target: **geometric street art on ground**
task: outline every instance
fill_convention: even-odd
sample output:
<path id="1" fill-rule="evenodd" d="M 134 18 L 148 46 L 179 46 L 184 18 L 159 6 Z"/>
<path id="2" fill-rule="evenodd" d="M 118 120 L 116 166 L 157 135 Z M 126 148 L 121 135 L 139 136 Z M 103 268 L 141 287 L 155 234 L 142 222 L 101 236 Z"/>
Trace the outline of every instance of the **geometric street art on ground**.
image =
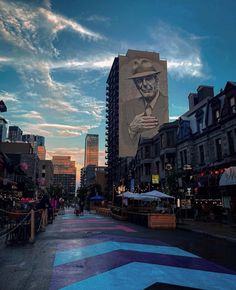
<path id="1" fill-rule="evenodd" d="M 51 282 L 50 290 L 73 290 L 77 289 L 88 290 L 132 290 L 155 289 L 204 289 L 208 290 L 212 289 L 227 290 L 236 289 L 236 273 L 232 271 L 186 251 L 159 241 L 126 236 L 103 234 L 99 234 L 88 238 L 73 240 L 66 240 L 59 244 L 55 257 Z"/>

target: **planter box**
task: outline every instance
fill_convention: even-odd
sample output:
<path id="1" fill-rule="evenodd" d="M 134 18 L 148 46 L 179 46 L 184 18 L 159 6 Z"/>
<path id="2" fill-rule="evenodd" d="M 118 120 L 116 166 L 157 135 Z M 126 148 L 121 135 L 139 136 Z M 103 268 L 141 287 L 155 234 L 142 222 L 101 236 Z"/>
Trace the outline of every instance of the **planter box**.
<path id="1" fill-rule="evenodd" d="M 148 227 L 154 229 L 166 228 L 167 229 L 175 229 L 176 227 L 176 216 L 173 214 L 157 214 L 153 213 L 155 214 L 148 214 Z"/>

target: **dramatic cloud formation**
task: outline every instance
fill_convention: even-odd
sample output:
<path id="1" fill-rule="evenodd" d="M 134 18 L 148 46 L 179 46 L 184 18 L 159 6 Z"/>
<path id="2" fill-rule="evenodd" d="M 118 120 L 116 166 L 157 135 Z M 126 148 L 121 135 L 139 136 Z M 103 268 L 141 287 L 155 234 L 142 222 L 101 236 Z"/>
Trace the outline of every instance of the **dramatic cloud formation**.
<path id="1" fill-rule="evenodd" d="M 23 94 L 18 100 L 15 95 L 7 92 L 1 92 L 1 97 L 3 100 L 19 102 L 19 106 L 24 104 L 25 100 L 30 101 L 33 111 L 36 106 L 40 111 L 38 116 L 32 115 L 33 119 L 42 118 L 49 119 L 49 111 L 56 112 L 60 115 L 61 121 L 69 114 L 88 114 L 89 111 L 92 118 L 87 121 L 89 128 L 90 122 L 95 123 L 99 126 L 102 118 L 102 112 L 105 106 L 90 96 L 84 97 L 75 84 L 69 83 L 65 84 L 52 78 L 52 70 L 57 68 L 72 69 L 76 69 L 82 65 L 80 69 L 100 69 L 107 68 L 112 59 L 99 59 L 82 62 L 78 60 L 68 61 L 59 61 L 54 58 L 60 53 L 54 46 L 53 42 L 60 30 L 70 30 L 78 33 L 80 37 L 95 40 L 101 40 L 105 38 L 98 33 L 94 32 L 75 21 L 58 14 L 52 13 L 51 8 L 50 1 L 37 1 L 33 2 L 25 1 L 6 1 L 0 0 L 0 8 L 1 12 L 0 25 L 0 36 L 8 43 L 21 49 L 16 56 L 13 50 L 12 57 L 0 56 L 0 65 L 8 64 L 14 67 L 22 79 L 22 83 L 26 90 L 26 98 Z M 81 134 L 73 131 L 61 132 L 61 135 L 68 134 L 76 136 Z M 71 119 L 76 118 L 75 116 L 71 115 Z M 19 59 L 19 53 L 21 53 L 21 57 Z M 26 118 L 27 114 L 22 117 Z"/>
<path id="2" fill-rule="evenodd" d="M 58 55 L 59 51 L 53 46 L 53 41 L 57 35 L 58 32 L 65 29 L 69 29 L 80 34 L 81 37 L 86 37 L 93 40 L 105 39 L 103 36 L 84 27 L 80 24 L 76 22 L 54 13 L 50 9 L 50 1 L 43 2 L 41 6 L 37 6 L 36 3 L 29 1 L 5 1 L 1 0 L 0 3 L 1 16 L 0 21 L 0 35 L 7 41 L 20 48 L 34 54 L 47 55 Z"/>
<path id="3" fill-rule="evenodd" d="M 97 40 L 98 39 L 103 39 L 105 38 L 98 33 L 96 33 L 84 27 L 78 23 L 74 21 L 67 19 L 64 17 L 55 14 L 50 11 L 43 8 L 40 8 L 39 10 L 47 19 L 52 25 L 52 29 L 53 33 L 56 33 L 61 30 L 68 28 L 72 30 L 82 35 L 80 36 L 86 37 Z"/>
<path id="4" fill-rule="evenodd" d="M 153 44 L 156 46 L 157 50 L 161 52 L 162 57 L 168 58 L 168 71 L 173 75 L 179 78 L 190 77 L 203 77 L 203 65 L 200 52 L 199 46 L 197 41 L 199 38 L 195 37 L 191 34 L 187 32 L 170 26 L 163 22 L 159 22 L 159 24 L 154 28 L 148 30 L 152 39 L 156 44 Z"/>

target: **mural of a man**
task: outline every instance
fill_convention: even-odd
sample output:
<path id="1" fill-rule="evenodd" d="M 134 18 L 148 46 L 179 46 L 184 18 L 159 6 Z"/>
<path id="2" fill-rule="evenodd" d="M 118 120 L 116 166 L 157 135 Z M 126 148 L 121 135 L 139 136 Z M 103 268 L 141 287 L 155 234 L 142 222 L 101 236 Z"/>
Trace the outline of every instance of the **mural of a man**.
<path id="1" fill-rule="evenodd" d="M 161 125 L 165 120 L 166 112 L 163 111 L 163 106 L 160 104 L 164 104 L 164 98 L 167 98 L 159 91 L 159 79 L 160 71 L 157 70 L 149 59 L 143 58 L 133 60 L 132 75 L 128 78 L 133 81 L 139 93 L 137 97 L 128 101 L 124 102 L 122 110 L 122 115 L 124 120 L 122 128 L 124 141 L 128 145 L 133 146 L 137 149 L 138 142 L 140 137 L 151 137 L 157 134 L 160 123 Z"/>

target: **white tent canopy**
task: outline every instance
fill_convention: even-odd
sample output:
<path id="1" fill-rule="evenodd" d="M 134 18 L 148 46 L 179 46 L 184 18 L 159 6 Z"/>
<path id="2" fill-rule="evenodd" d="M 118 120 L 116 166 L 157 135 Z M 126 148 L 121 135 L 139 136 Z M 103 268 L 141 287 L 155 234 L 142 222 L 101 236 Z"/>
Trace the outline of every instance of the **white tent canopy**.
<path id="1" fill-rule="evenodd" d="M 146 196 L 155 198 L 160 199 L 167 198 L 174 199 L 174 197 L 158 191 L 157 190 L 153 190 L 153 191 L 143 193 L 140 195 L 144 197 Z"/>
<path id="2" fill-rule="evenodd" d="M 170 199 L 174 199 L 174 197 L 158 191 L 154 190 L 153 191 L 142 193 L 143 194 L 129 192 L 125 192 L 122 194 L 123 198 L 125 198 L 137 200 L 149 201 L 160 200 L 165 198 L 165 199 L 169 198 Z"/>
<path id="3" fill-rule="evenodd" d="M 129 192 L 124 192 L 123 194 L 123 198 L 138 199 L 139 199 L 140 195 L 141 194 Z"/>
<path id="4" fill-rule="evenodd" d="M 159 200 L 160 200 L 160 198 L 153 196 L 142 196 L 142 194 L 129 192 L 125 192 L 122 194 L 123 198 L 131 199 L 136 200 L 148 201 Z"/>

